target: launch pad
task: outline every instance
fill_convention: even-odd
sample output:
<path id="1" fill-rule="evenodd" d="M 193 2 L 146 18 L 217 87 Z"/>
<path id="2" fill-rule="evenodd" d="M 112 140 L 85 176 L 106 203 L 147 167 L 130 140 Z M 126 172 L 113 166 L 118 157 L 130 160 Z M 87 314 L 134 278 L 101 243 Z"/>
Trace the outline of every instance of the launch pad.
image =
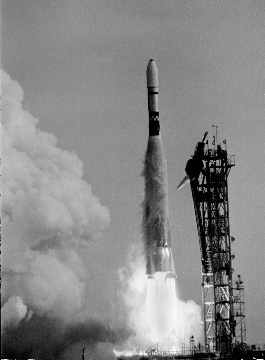
<path id="1" fill-rule="evenodd" d="M 182 347 L 177 350 L 174 345 L 170 346 L 160 346 L 159 344 L 155 344 L 144 351 L 138 349 L 137 351 L 131 352 L 131 354 L 117 356 L 117 360 L 135 360 L 164 359 L 162 360 L 173 359 L 217 359 L 218 355 L 214 353 L 210 353 L 209 351 L 199 344 L 199 346 L 194 345 L 192 340 L 190 346 L 186 346 L 183 342 Z"/>
<path id="2" fill-rule="evenodd" d="M 253 345 L 244 349 L 244 351 L 239 351 L 235 349 L 232 353 L 224 355 L 217 352 L 213 353 L 208 351 L 205 347 L 184 347 L 179 351 L 174 351 L 167 348 L 152 347 L 144 351 L 138 350 L 131 353 L 127 355 L 120 355 L 116 356 L 117 360 L 165 360 L 184 359 L 182 360 L 195 359 L 208 360 L 213 359 L 220 360 L 218 359 L 229 360 L 265 360 L 265 344 L 260 346 Z"/>
<path id="3" fill-rule="evenodd" d="M 203 311 L 204 331 L 204 345 L 190 341 L 190 346 L 184 345 L 178 351 L 174 350 L 174 344 L 168 348 L 156 344 L 144 351 L 136 351 L 130 354 L 117 356 L 117 360 L 140 360 L 159 359 L 163 360 L 176 359 L 198 359 L 251 360 L 255 359 L 260 360 L 265 359 L 265 344 L 248 346 L 246 342 L 246 333 L 244 295 L 244 284 L 239 274 L 235 281 L 232 277 L 233 272 L 232 261 L 234 257 L 231 251 L 231 243 L 235 240 L 230 234 L 227 178 L 231 169 L 235 164 L 235 157 L 227 155 L 226 140 L 222 146 L 216 142 L 216 136 L 213 143 L 214 147 L 209 147 L 207 141 L 198 143 L 192 160 L 195 169 L 199 170 L 195 176 L 190 175 L 190 183 L 193 199 L 199 240 L 201 252 L 202 272 Z"/>
<path id="4" fill-rule="evenodd" d="M 233 280 L 233 271 L 232 262 L 234 255 L 231 251 L 231 243 L 235 240 L 230 234 L 228 195 L 228 176 L 232 167 L 235 166 L 235 157 L 227 154 L 226 140 L 221 144 L 217 142 L 217 126 L 213 126 L 216 132 L 209 144 L 207 139 L 208 131 L 204 135 L 203 140 L 197 143 L 194 154 L 188 161 L 185 169 L 186 175 L 179 185 L 178 190 L 189 180 L 193 199 L 201 255 L 202 275 L 202 287 L 203 299 L 202 308 L 204 328 L 204 344 L 197 343 L 193 336 L 189 335 L 191 339 L 182 342 L 183 337 L 178 337 L 167 346 L 157 343 L 144 350 L 137 350 L 115 353 L 118 360 L 177 359 L 189 359 L 260 360 L 265 358 L 265 344 L 261 347 L 247 346 L 244 306 L 244 285 L 240 275 L 236 281 Z M 145 190 L 144 215 L 147 267 L 147 274 L 153 277 L 160 272 L 175 274 L 175 270 L 170 245 L 170 236 L 168 222 L 167 176 L 166 161 L 161 140 L 160 131 L 158 105 L 158 74 L 155 62 L 150 60 L 147 70 L 148 104 L 149 116 L 149 141 L 146 155 L 145 176 L 146 183 Z M 157 306 L 158 312 L 162 317 L 168 312 L 160 310 L 168 307 L 164 301 L 161 307 Z M 156 323 L 159 331 L 163 321 Z M 153 296 L 150 303 L 155 301 Z"/>

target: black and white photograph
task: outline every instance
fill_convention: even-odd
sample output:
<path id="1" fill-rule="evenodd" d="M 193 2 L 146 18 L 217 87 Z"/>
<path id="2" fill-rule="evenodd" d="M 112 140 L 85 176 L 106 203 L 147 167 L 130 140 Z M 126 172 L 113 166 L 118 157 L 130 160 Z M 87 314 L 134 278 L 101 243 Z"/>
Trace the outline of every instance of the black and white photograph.
<path id="1" fill-rule="evenodd" d="M 1 358 L 8 360 L 161 360 L 188 359 L 259 360 L 265 358 L 265 160 L 265 0 L 1 0 L 1 350 Z"/>

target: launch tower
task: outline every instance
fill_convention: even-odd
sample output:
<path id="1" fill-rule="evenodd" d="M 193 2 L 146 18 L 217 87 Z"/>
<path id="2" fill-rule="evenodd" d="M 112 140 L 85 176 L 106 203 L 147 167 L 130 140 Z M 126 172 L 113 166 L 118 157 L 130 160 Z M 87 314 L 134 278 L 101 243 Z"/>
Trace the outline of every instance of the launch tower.
<path id="1" fill-rule="evenodd" d="M 213 143 L 214 148 L 209 148 L 208 142 L 198 142 L 192 161 L 204 165 L 199 174 L 200 175 L 190 179 L 200 245 L 201 250 L 202 270 L 203 304 L 204 328 L 205 346 L 211 351 L 223 353 L 228 353 L 231 351 L 233 342 L 235 337 L 235 326 L 233 306 L 233 291 L 231 257 L 231 244 L 229 218 L 228 193 L 228 187 L 227 180 L 230 170 L 235 164 L 235 157 L 227 155 L 226 144 L 224 150 L 220 144 L 216 144 L 216 136 Z"/>

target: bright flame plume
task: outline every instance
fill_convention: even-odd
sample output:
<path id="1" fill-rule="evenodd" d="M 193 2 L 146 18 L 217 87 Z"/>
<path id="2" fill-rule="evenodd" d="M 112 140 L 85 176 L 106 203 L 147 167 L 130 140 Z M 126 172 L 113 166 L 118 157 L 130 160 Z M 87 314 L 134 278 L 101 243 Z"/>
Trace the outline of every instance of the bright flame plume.
<path id="1" fill-rule="evenodd" d="M 170 275 L 166 272 L 157 272 L 151 277 L 149 276 L 147 280 L 147 286 L 146 309 L 147 313 L 148 323 L 150 330 L 151 335 L 154 341 L 160 343 L 168 337 L 177 326 L 177 307 L 176 284 L 176 278 L 172 275 Z"/>

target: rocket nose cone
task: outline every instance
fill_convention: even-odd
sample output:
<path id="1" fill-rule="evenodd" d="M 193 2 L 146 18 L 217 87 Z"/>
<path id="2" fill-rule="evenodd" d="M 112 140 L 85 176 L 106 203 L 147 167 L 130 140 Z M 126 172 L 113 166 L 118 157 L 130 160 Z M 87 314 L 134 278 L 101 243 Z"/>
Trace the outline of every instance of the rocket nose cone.
<path id="1" fill-rule="evenodd" d="M 157 66 L 154 60 L 152 59 L 151 59 L 148 64 L 146 73 L 147 77 L 147 87 L 158 87 L 158 71 Z"/>

